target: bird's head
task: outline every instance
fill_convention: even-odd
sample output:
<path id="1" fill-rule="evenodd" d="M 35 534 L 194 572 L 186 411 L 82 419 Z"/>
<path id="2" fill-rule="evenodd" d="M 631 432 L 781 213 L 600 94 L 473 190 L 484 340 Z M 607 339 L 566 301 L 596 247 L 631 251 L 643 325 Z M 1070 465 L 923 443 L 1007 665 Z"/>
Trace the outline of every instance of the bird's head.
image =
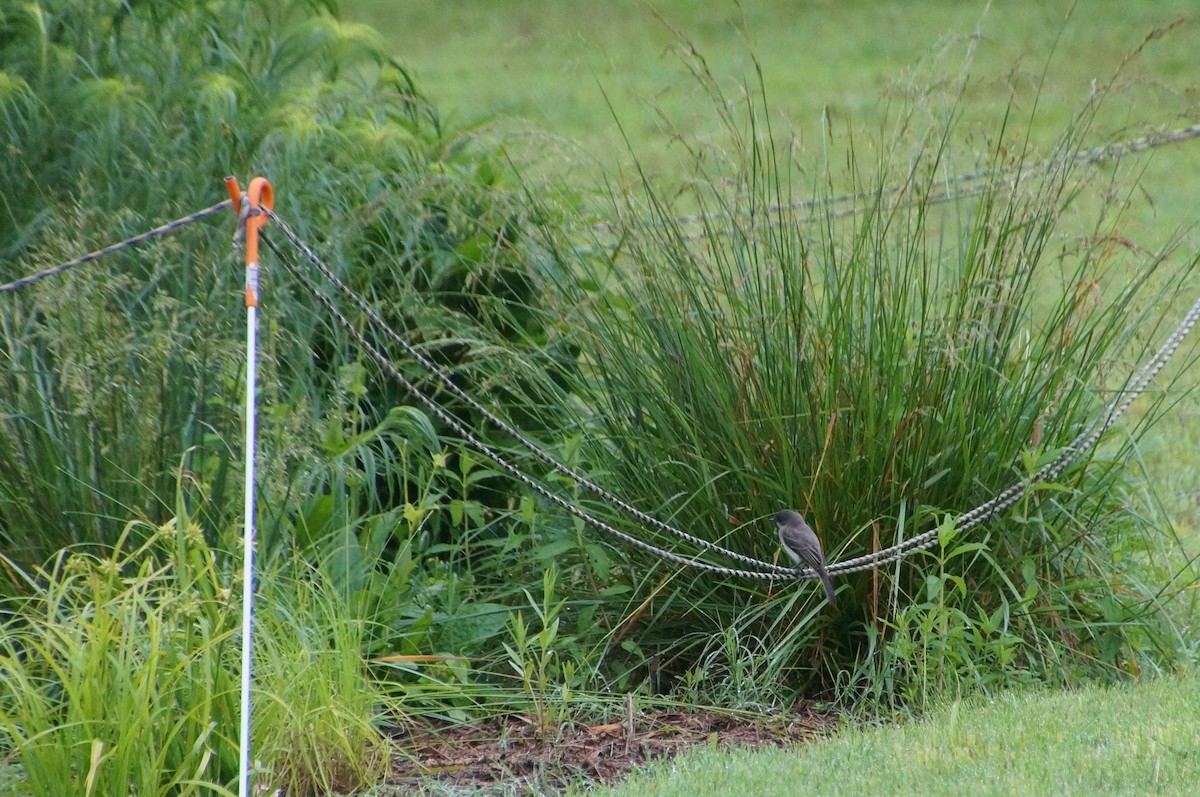
<path id="1" fill-rule="evenodd" d="M 790 522 L 795 521 L 804 522 L 802 517 L 796 512 L 792 510 L 782 510 L 774 515 L 773 519 L 776 524 L 782 526 Z"/>

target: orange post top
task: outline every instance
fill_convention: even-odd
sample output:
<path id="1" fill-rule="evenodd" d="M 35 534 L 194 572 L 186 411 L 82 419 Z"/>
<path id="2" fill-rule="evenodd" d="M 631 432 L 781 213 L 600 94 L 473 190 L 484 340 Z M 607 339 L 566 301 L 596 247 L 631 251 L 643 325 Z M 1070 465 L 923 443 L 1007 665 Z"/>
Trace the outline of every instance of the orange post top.
<path id="1" fill-rule="evenodd" d="M 256 307 L 258 303 L 257 282 L 259 230 L 267 224 L 269 219 L 261 208 L 272 210 L 274 206 L 273 189 L 269 181 L 262 177 L 254 177 L 244 196 L 235 177 L 226 177 L 225 182 L 230 197 L 238 214 L 239 234 L 245 232 L 245 259 L 248 272 L 246 288 L 246 305 Z"/>

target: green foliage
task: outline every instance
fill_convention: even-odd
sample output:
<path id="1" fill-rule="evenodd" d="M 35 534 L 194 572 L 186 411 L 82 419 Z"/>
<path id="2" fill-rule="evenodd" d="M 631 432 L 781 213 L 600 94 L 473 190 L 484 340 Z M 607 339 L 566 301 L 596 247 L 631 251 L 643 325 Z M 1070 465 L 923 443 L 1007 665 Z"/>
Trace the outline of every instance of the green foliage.
<path id="1" fill-rule="evenodd" d="M 674 195 L 644 177 L 611 184 L 607 225 L 590 247 L 571 249 L 579 281 L 558 283 L 572 303 L 590 308 L 578 318 L 583 373 L 576 389 L 594 410 L 584 457 L 605 467 L 612 491 L 685 530 L 769 560 L 778 548 L 767 519 L 781 507 L 799 508 L 818 531 L 831 561 L 870 553 L 928 528 L 936 518 L 976 507 L 1053 457 L 1096 415 L 1168 327 L 1164 316 L 1200 262 L 1195 256 L 1122 250 L 1122 210 L 1133 198 L 1122 167 L 1096 177 L 1076 159 L 1106 91 L 1102 86 L 1048 151 L 1035 151 L 1008 117 L 986 130 L 987 153 L 968 150 L 974 138 L 956 128 L 958 87 L 915 96 L 898 114 L 894 135 L 849 146 L 845 173 L 830 163 L 810 178 L 771 128 L 761 93 L 727 99 L 695 51 L 686 59 L 725 124 L 720 147 L 679 135 L 694 171 Z M 711 649 L 713 635 L 731 627 L 766 650 L 785 643 L 794 686 L 833 685 L 840 670 L 867 674 L 855 686 L 889 700 L 982 686 L 1087 672 L 1116 673 L 1169 665 L 1179 654 L 1179 581 L 1165 592 L 1148 586 L 1167 561 L 1182 562 L 1174 537 L 1127 513 L 1125 465 L 1136 455 L 1135 440 L 1165 409 L 1155 401 L 1102 456 L 1087 455 L 1054 485 L 1035 485 L 1027 504 L 930 557 L 914 557 L 887 572 L 853 574 L 838 611 L 793 612 L 791 587 L 780 590 L 683 573 L 636 641 L 683 675 Z M 954 194 L 955 164 L 978 163 L 1002 176 Z M 815 214 L 796 202 L 806 183 L 819 187 Z M 1114 569 L 1130 539 L 1146 554 Z M 859 198 L 848 212 L 831 197 L 844 191 Z M 821 596 L 804 584 L 805 606 Z M 637 554 L 644 568 L 661 566 Z"/>
<path id="2" fill-rule="evenodd" d="M 571 353 L 539 308 L 536 286 L 518 251 L 530 220 L 509 183 L 506 163 L 476 143 L 488 129 L 447 130 L 373 30 L 337 19 L 335 4 L 322 2 L 139 3 L 49 0 L 24 5 L 0 17 L 0 52 L 7 67 L 0 101 L 10 157 L 0 162 L 0 178 L 25 202 L 7 202 L 0 216 L 6 278 L 78 255 L 80 244 L 96 247 L 221 198 L 223 174 L 266 174 L 277 188 L 278 208 L 346 281 L 386 319 L 480 398 L 516 419 L 550 418 Z M 229 244 L 232 213 L 218 226 L 183 230 L 163 243 L 105 260 L 6 297 L 0 317 L 5 386 L 0 446 L 0 537 L 21 563 L 36 563 L 63 544 L 114 540 L 131 515 L 155 524 L 170 516 L 178 462 L 189 472 L 186 498 L 207 529 L 232 528 L 239 490 L 242 369 L 241 269 Z M 291 543 L 282 532 L 299 530 L 304 545 L 375 518 L 369 549 L 394 553 L 405 535 L 388 540 L 390 511 L 402 511 L 408 532 L 418 525 L 429 542 L 450 545 L 469 527 L 492 528 L 515 501 L 504 483 L 449 441 L 438 453 L 446 472 L 459 471 L 443 512 L 439 492 L 415 493 L 421 467 L 409 458 L 406 430 L 390 431 L 395 408 L 414 400 L 375 368 L 299 286 L 266 257 L 260 331 L 261 481 L 265 547 L 274 556 Z M 363 483 L 316 479 L 324 467 L 354 470 Z M 431 393 L 438 387 L 412 363 L 405 372 Z M 395 347 L 379 330 L 367 334 L 385 352 Z"/>
<path id="3" fill-rule="evenodd" d="M 381 55 L 378 47 L 335 48 L 331 43 L 337 22 L 307 3 L 136 4 L 96 1 L 25 3 L 0 18 L 0 45 L 9 80 L 21 90 L 8 95 L 4 116 L 9 157 L 0 161 L 0 173 L 22 203 L 8 202 L 0 216 L 6 278 L 16 277 L 147 228 L 220 199 L 221 176 L 265 160 L 261 145 L 298 89 L 311 86 L 318 66 Z M 221 232 L 190 229 L 162 244 L 105 260 L 4 299 L 5 412 L 0 458 L 8 498 L 0 515 L 0 534 L 24 562 L 35 563 L 62 544 L 115 539 L 131 514 L 155 522 L 171 515 L 176 466 L 182 455 L 199 476 L 192 498 L 213 515 L 211 527 L 224 528 L 237 475 L 233 445 L 239 420 L 238 294 L 241 275 L 233 265 L 226 222 Z"/>
<path id="4" fill-rule="evenodd" d="M 379 425 L 364 429 L 359 414 L 329 417 L 321 453 L 307 464 L 291 487 L 300 498 L 283 506 L 290 511 L 278 517 L 276 537 L 294 542 L 338 586 L 345 598 L 377 620 L 376 633 L 389 632 L 372 643 L 372 651 L 379 654 L 415 645 L 427 653 L 459 652 L 493 636 L 503 622 L 496 599 L 524 600 L 523 584 L 542 578 L 542 568 L 557 563 L 577 579 L 608 566 L 607 552 L 582 540 L 578 529 L 557 523 L 526 498 L 507 497 L 508 507 L 489 507 L 478 501 L 473 491 L 478 483 L 499 476 L 470 451 L 452 449 L 425 414 L 411 407 L 395 407 Z M 395 496 L 405 497 L 404 503 L 394 507 Z M 408 627 L 418 622 L 422 631 Z"/>
<path id="5" fill-rule="evenodd" d="M 0 219 L 8 278 L 37 269 L 197 207 L 196 196 L 222 197 L 222 175 L 264 173 L 275 184 L 278 209 L 353 289 L 480 400 L 521 423 L 536 418 L 550 428 L 572 352 L 539 304 L 541 294 L 523 257 L 529 215 L 501 157 L 484 149 L 488 128 L 446 130 L 406 73 L 369 29 L 340 21 L 327 3 L 70 3 L 45 0 L 0 17 L 0 45 L 7 65 L 2 121 L 12 144 L 0 174 L 19 194 L 45 200 L 7 205 Z M 424 416 L 404 406 L 414 398 L 390 383 L 298 283 L 286 278 L 267 254 L 260 326 L 260 545 L 265 563 L 293 563 L 293 548 L 366 623 L 358 646 L 369 656 L 445 655 L 444 670 L 386 666 L 375 672 L 408 712 L 435 704 L 442 711 L 472 705 L 463 654 L 496 654 L 507 609 L 552 560 L 590 595 L 608 587 L 615 554 L 549 514 Z M 233 214 L 216 227 L 190 228 L 160 243 L 5 296 L 2 324 L 6 387 L 0 439 L 0 537 L 16 562 L 27 565 L 70 543 L 113 544 L 132 515 L 152 524 L 130 527 L 136 536 L 170 516 L 181 461 L 185 504 L 206 529 L 222 529 L 216 550 L 234 550 L 241 477 L 242 338 L 241 269 L 229 246 Z M 405 373 L 432 394 L 443 391 L 413 364 L 404 361 Z M 395 346 L 380 330 L 367 329 L 368 338 L 391 354 Z M 508 441 L 485 430 L 481 435 L 506 448 Z M 479 420 L 450 403 L 473 426 Z"/>
<path id="6" fill-rule="evenodd" d="M 237 777 L 240 601 L 230 599 L 238 584 L 229 584 L 198 528 L 184 517 L 158 529 L 133 528 L 106 554 L 63 550 L 47 568 L 26 576 L 7 556 L 2 561 L 9 574 L 22 577 L 30 595 L 3 602 L 4 627 L 0 640 L 0 751 L 20 766 L 31 795 L 114 794 L 228 794 Z M 362 677 L 363 618 L 354 615 L 329 583 L 313 573 L 295 577 L 272 571 L 260 577 L 255 632 L 254 757 L 261 769 L 255 781 L 285 786 L 294 794 L 323 794 L 365 786 L 377 778 L 384 748 L 375 723 L 376 697 Z"/>
<path id="7" fill-rule="evenodd" d="M 754 635 L 743 639 L 744 630 L 732 625 L 715 637 L 691 667 L 682 676 L 678 691 L 684 702 L 693 705 L 712 704 L 739 710 L 764 710 L 784 704 L 794 690 L 786 677 L 789 673 L 788 660 L 796 639 L 790 639 L 782 645 Z"/>
<path id="8" fill-rule="evenodd" d="M 915 554 L 931 564 L 915 597 L 898 608 L 894 617 L 867 629 L 868 651 L 856 672 L 843 674 L 850 682 L 841 684 L 846 702 L 860 701 L 875 708 L 886 706 L 918 711 L 933 707 L 948 695 L 958 696 L 979 691 L 989 694 L 1034 679 L 1028 668 L 1034 658 L 1026 653 L 1026 634 L 1036 643 L 1045 632 L 1026 618 L 1036 592 L 1036 582 L 1029 578 L 1027 592 L 1007 595 L 991 613 L 972 595 L 961 572 L 970 570 L 970 565 L 960 566 L 954 561 L 962 557 L 978 561 L 993 572 L 993 580 L 1013 586 L 983 542 L 967 542 L 947 519 L 939 530 L 939 549 Z M 1045 651 L 1053 655 L 1051 643 Z"/>
<path id="9" fill-rule="evenodd" d="M 979 503 L 1049 460 L 1101 408 L 1162 328 L 1154 321 L 1194 271 L 1196 260 L 1124 245 L 1122 212 L 1137 199 L 1122 164 L 1091 179 L 1076 160 L 1102 96 L 1083 108 L 1051 149 L 1033 147 L 1019 122 L 1007 117 L 962 133 L 957 101 L 913 92 L 890 137 L 857 142 L 831 128 L 825 167 L 808 173 L 755 96 L 726 98 L 693 48 L 686 63 L 715 101 L 724 138 L 679 134 L 693 173 L 679 194 L 638 173 L 612 177 L 603 229 L 590 227 L 592 208 L 548 209 L 537 186 L 519 184 L 487 124 L 448 130 L 374 33 L 339 19 L 332 2 L 143 2 L 42 0 L 0 13 L 0 121 L 10 145 L 0 165 L 3 278 L 15 277 L 221 198 L 220 177 L 264 173 L 274 182 L 281 212 L 354 291 L 469 392 L 567 462 L 653 514 L 739 550 L 770 559 L 776 543 L 766 518 L 784 505 L 804 510 L 834 560 L 878 549 Z M 946 524 L 940 548 L 876 574 L 854 574 L 835 613 L 808 584 L 765 587 L 679 570 L 611 545 L 510 481 L 413 403 L 269 255 L 264 264 L 260 525 L 273 610 L 263 617 L 264 770 L 300 792 L 369 781 L 382 761 L 370 721 L 385 711 L 391 721 L 426 712 L 455 718 L 517 704 L 545 728 L 566 719 L 582 690 L 663 693 L 759 710 L 820 687 L 872 706 L 928 706 L 947 694 L 1094 672 L 1112 675 L 1171 666 L 1187 648 L 1172 540 L 1131 512 L 1126 467 L 1140 435 L 1166 407 L 1156 398 L 1130 433 L 967 537 Z M 188 511 L 224 535 L 211 550 L 233 550 L 240 479 L 242 271 L 229 252 L 229 218 L 4 298 L 0 337 L 0 540 L 12 561 L 0 593 L 41 593 L 35 581 L 14 576 L 65 545 L 95 542 L 101 564 Z M 348 319 L 415 381 L 532 475 L 590 509 L 607 510 L 484 423 L 353 310 Z M 1012 175 L 941 204 L 963 163 Z M 812 192 L 831 200 L 809 220 L 787 207 Z M 87 775 L 80 736 L 61 772 Z M 836 211 L 832 194 L 858 193 L 852 212 Z M 574 212 L 559 238 L 543 226 Z M 17 678 L 13 702 L 40 684 Z M 14 617 L 13 639 L 37 626 Z"/>
<path id="10" fill-rule="evenodd" d="M 32 595 L 6 601 L 1 664 L 4 674 L 0 697 L 0 747 L 23 768 L 29 793 L 38 795 L 126 793 L 159 794 L 230 793 L 210 785 L 237 781 L 237 698 L 236 657 L 225 653 L 236 636 L 237 620 L 215 566 L 196 529 L 183 526 L 158 530 L 157 538 L 133 550 L 118 549 L 106 557 L 63 551 L 46 570 L 24 577 Z M 21 571 L 7 556 L 3 561 L 10 575 Z"/>
<path id="11" fill-rule="evenodd" d="M 386 771 L 388 748 L 379 727 L 382 716 L 380 697 L 364 674 L 363 650 L 373 619 L 347 601 L 335 584 L 322 573 L 295 563 L 293 567 L 272 572 L 260 590 L 255 626 L 256 634 L 254 723 L 259 732 L 255 740 L 255 759 L 265 763 L 259 782 L 286 784 L 288 793 L 319 795 L 335 793 L 351 793 L 377 782 Z"/>
<path id="12" fill-rule="evenodd" d="M 570 718 L 572 694 L 584 685 L 584 679 L 578 668 L 584 660 L 575 638 L 566 633 L 560 633 L 561 614 L 566 601 L 556 597 L 557 571 L 551 563 L 544 572 L 541 599 L 536 599 L 526 590 L 529 607 L 537 620 L 536 628 L 528 626 L 522 613 L 513 613 L 508 621 L 511 643 L 502 643 L 508 660 L 534 713 L 534 721 L 541 733 L 551 733 Z"/>

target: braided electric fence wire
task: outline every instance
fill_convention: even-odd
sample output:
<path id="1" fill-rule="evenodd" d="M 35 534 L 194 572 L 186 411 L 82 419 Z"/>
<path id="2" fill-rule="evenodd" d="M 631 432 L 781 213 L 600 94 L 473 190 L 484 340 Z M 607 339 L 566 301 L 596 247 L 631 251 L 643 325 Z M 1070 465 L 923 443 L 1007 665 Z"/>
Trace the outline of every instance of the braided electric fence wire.
<path id="1" fill-rule="evenodd" d="M 370 305 L 337 277 L 280 216 L 267 211 L 286 236 L 331 283 L 395 342 L 460 398 L 541 460 L 576 483 L 644 523 L 711 551 L 764 571 L 752 571 L 726 568 L 678 555 L 626 534 L 556 496 L 496 453 L 420 391 L 341 314 L 327 297 L 321 294 L 281 256 L 289 271 L 325 306 L 392 378 L 398 380 L 477 450 L 539 494 L 581 520 L 633 546 L 677 564 L 725 575 L 773 580 L 817 577 L 811 570 L 793 570 L 734 552 L 655 519 L 562 464 L 458 387 L 448 376 L 380 318 Z M 1200 318 L 1199 299 L 1158 349 L 1098 418 L 1035 474 L 955 519 L 957 531 L 967 531 L 1022 500 L 1032 485 L 1056 480 L 1070 464 L 1095 446 L 1103 436 L 1123 416 L 1171 358 Z M 74 260 L 0 286 L 0 293 L 7 293 L 67 270 L 161 236 L 230 207 L 229 199 Z M 883 550 L 829 565 L 829 574 L 855 573 L 895 562 L 913 552 L 930 549 L 936 543 L 939 530 L 935 528 Z M 1161 141 L 1149 138 L 1081 153 L 1077 156 L 1091 160 L 1120 148 L 1121 152 L 1136 151 L 1173 140 L 1200 136 L 1200 125 L 1166 134 Z M 972 180 L 985 174 L 967 175 Z"/>
<path id="2" fill-rule="evenodd" d="M 0 293 L 12 292 L 33 283 L 58 274 L 80 265 L 96 260 L 172 232 L 186 225 L 203 219 L 229 208 L 232 203 L 227 199 L 208 208 L 170 222 L 158 227 L 102 249 L 84 255 L 78 258 L 0 286 Z"/>
<path id="3" fill-rule="evenodd" d="M 852 217 L 879 203 L 890 210 L 938 204 L 981 194 L 999 180 L 1006 179 L 1016 183 L 1031 173 L 1074 162 L 1096 164 L 1170 144 L 1180 143 L 1200 136 L 1200 124 L 1119 143 L 1098 147 L 1061 158 L 1015 164 L 1011 166 L 956 175 L 936 182 L 947 187 L 936 191 L 932 190 L 913 198 L 905 198 L 912 183 L 912 174 L 903 186 L 872 192 L 847 193 L 827 198 L 807 199 L 785 204 L 776 203 L 764 207 L 760 212 L 768 220 L 753 223 L 748 230 L 735 226 L 720 228 L 708 227 L 681 235 L 680 240 L 694 241 L 712 237 L 734 236 L 777 228 L 786 223 L 801 225 Z M 680 226 L 729 220 L 738 215 L 757 215 L 746 211 L 740 212 L 722 211 L 673 217 Z M 785 215 L 824 207 L 822 212 L 793 216 L 790 222 L 785 222 Z M 612 232 L 612 225 L 598 222 L 590 228 L 598 232 Z M 842 209 L 833 209 L 847 203 L 858 203 Z M 617 245 L 609 242 L 605 247 L 612 249 Z"/>
<path id="4" fill-rule="evenodd" d="M 271 210 L 266 210 L 271 219 L 278 223 L 280 230 L 332 284 L 394 342 L 432 374 L 452 393 L 504 432 L 512 437 L 537 458 L 582 487 L 624 511 L 641 522 L 664 531 L 713 552 L 760 569 L 793 577 L 794 569 L 762 561 L 727 549 L 674 527 L 636 508 L 557 460 L 507 422 L 496 415 L 460 388 L 446 373 L 388 325 L 369 304 L 334 274 L 315 252 L 302 241 L 284 220 Z"/>
<path id="5" fill-rule="evenodd" d="M 776 204 L 767 207 L 768 221 L 751 225 L 750 232 L 781 227 L 784 214 L 821 207 L 832 208 L 850 201 L 863 202 L 867 200 L 881 203 L 889 197 L 895 198 L 885 205 L 890 210 L 937 204 L 983 194 L 999 179 L 1009 179 L 1015 184 L 1031 173 L 1074 161 L 1096 164 L 1170 143 L 1178 143 L 1200 136 L 1200 124 L 1159 135 L 1096 148 L 1066 158 L 1018 164 L 1007 168 L 974 172 L 939 181 L 949 187 L 905 199 L 907 188 L 892 188 L 876 193 L 861 193 L 844 194 L 825 200 L 804 200 L 784 205 Z M 862 214 L 870 205 L 855 205 L 839 210 L 830 210 L 793 217 L 794 223 L 802 225 L 831 220 L 839 220 Z M 681 236 L 683 241 L 701 240 L 707 237 L 745 234 L 740 228 L 731 227 L 722 229 L 709 228 Z M 728 218 L 732 215 L 724 212 L 679 217 L 674 220 L 682 224 L 716 221 Z"/>
<path id="6" fill-rule="evenodd" d="M 1095 446 L 1101 438 L 1125 413 L 1177 351 L 1183 340 L 1200 320 L 1200 298 L 1191 308 L 1155 353 L 1108 405 L 1100 417 L 1081 432 L 1051 461 L 1025 480 L 1010 487 L 986 503 L 959 516 L 955 521 L 956 530 L 966 531 L 1019 502 L 1029 490 L 1029 485 L 1056 480 L 1071 463 Z M 827 572 L 842 574 L 875 568 L 898 560 L 909 553 L 930 548 L 937 540 L 938 532 L 936 528 L 886 549 L 829 566 Z"/>
<path id="7" fill-rule="evenodd" d="M 709 550 L 769 572 L 756 572 L 726 568 L 677 555 L 625 534 L 548 491 L 490 449 L 404 378 L 390 361 L 370 345 L 340 312 L 289 265 L 288 269 L 328 308 L 377 362 L 474 447 L 526 485 L 580 519 L 628 543 L 674 563 L 731 576 L 781 580 L 787 578 L 817 578 L 811 569 L 793 570 L 742 555 L 696 537 L 645 514 L 560 463 L 460 389 L 440 369 L 385 323 L 371 307 L 340 280 L 276 213 L 267 211 L 293 245 L 376 325 L 463 400 L 517 440 L 534 455 L 569 478 L 641 520 Z M 1200 318 L 1200 298 L 1150 359 L 1130 380 L 1127 386 L 1108 404 L 1104 413 L 1075 437 L 1057 456 L 1025 480 L 1013 485 L 985 503 L 955 518 L 957 530 L 967 531 L 1020 501 L 1034 484 L 1055 480 L 1069 465 L 1093 447 L 1124 414 L 1166 364 Z M 910 553 L 932 547 L 938 539 L 937 527 L 891 547 L 827 566 L 830 574 L 845 574 L 879 567 L 897 561 Z"/>
<path id="8" fill-rule="evenodd" d="M 282 252 L 264 235 L 262 240 L 278 257 L 285 268 L 338 322 L 354 338 L 356 342 L 387 374 L 415 396 L 431 412 L 474 448 L 523 484 L 585 523 L 594 526 L 632 546 L 679 565 L 735 577 L 777 580 L 812 577 L 787 568 L 778 568 L 781 572 L 767 573 L 727 568 L 688 558 L 661 548 L 625 533 L 598 519 L 554 493 L 526 474 L 478 438 L 461 422 L 418 388 L 404 376 L 394 363 L 372 345 L 366 338 L 334 305 L 331 299 L 323 294 L 283 256 Z M 739 557 L 752 563 L 761 564 L 748 557 Z"/>
<path id="9" fill-rule="evenodd" d="M 966 188 L 973 183 L 1009 177 L 1018 179 L 1027 173 L 1073 162 L 1097 164 L 1167 145 L 1179 143 L 1200 137 L 1200 124 L 1160 133 L 1154 133 L 1135 139 L 1097 147 L 1060 158 L 1020 163 L 996 169 L 987 169 L 955 175 L 943 181 L 948 187 L 930 195 L 924 200 L 935 203 L 971 194 L 984 188 Z M 807 199 L 789 203 L 778 203 L 766 206 L 765 211 L 771 214 L 782 214 L 791 212 L 833 207 L 847 203 L 879 200 L 904 193 L 905 187 L 887 189 L 880 192 L 866 192 L 846 193 L 827 198 Z M 722 220 L 732 214 L 716 212 L 675 217 L 674 221 L 681 224 L 690 224 Z M 833 218 L 842 218 L 861 212 L 861 208 L 851 208 L 833 213 Z M 823 220 L 829 216 L 823 213 L 801 217 L 797 220 L 801 223 Z M 592 228 L 596 230 L 608 230 L 610 225 L 596 224 Z"/>
<path id="10" fill-rule="evenodd" d="M 680 565 L 731 576 L 775 580 L 817 577 L 810 569 L 792 569 L 746 556 L 682 531 L 639 510 L 557 460 L 458 387 L 449 376 L 388 325 L 368 303 L 341 281 L 273 210 L 263 209 L 291 242 L 344 295 L 380 329 L 458 397 L 518 442 L 537 458 L 586 489 L 640 521 L 710 551 L 767 572 L 759 572 L 722 567 L 675 554 L 620 531 L 556 495 L 518 469 L 476 437 L 464 425 L 419 390 L 349 322 L 347 318 L 296 269 L 268 239 L 264 240 L 293 276 L 338 320 L 383 370 L 398 381 L 467 442 L 528 487 L 581 520 L 633 546 Z M 1168 362 L 1200 319 L 1199 298 L 1166 340 L 1104 410 L 1103 415 L 1086 428 L 1053 459 L 1028 478 L 1013 485 L 985 503 L 955 518 L 958 531 L 968 530 L 1023 499 L 1031 485 L 1055 480 L 1070 464 L 1092 448 L 1123 415 Z M 35 282 L 163 235 L 231 207 L 231 200 L 225 200 L 210 207 L 44 271 L 1 285 L 0 293 L 11 292 Z M 937 527 L 891 547 L 828 566 L 829 574 L 844 574 L 876 568 L 899 560 L 910 553 L 932 547 L 938 539 Z M 1200 124 L 1177 131 L 1076 154 L 1076 159 L 1095 161 L 1200 136 Z M 963 182 L 991 176 L 987 171 L 963 176 Z"/>
<path id="11" fill-rule="evenodd" d="M 577 517 L 636 547 L 678 564 L 737 577 L 754 577 L 778 579 L 813 576 L 727 550 L 715 544 L 673 528 L 637 510 L 560 463 L 458 388 L 445 374 L 387 325 L 369 305 L 337 278 L 311 249 L 305 245 L 284 221 L 267 208 L 263 208 L 285 233 L 286 237 L 309 258 L 320 271 L 411 355 L 452 389 L 456 394 L 517 439 L 534 454 L 583 486 L 652 524 L 671 531 L 700 546 L 742 562 L 774 571 L 771 575 L 721 567 L 683 557 L 632 537 L 591 516 L 555 495 L 510 464 L 471 434 L 465 427 L 417 389 L 379 352 L 365 340 L 349 322 L 326 298 L 316 291 L 280 256 L 290 272 L 309 288 L 310 292 L 337 318 L 384 370 L 400 382 L 474 447 L 531 488 Z M 231 200 L 224 200 L 210 207 L 78 258 L 0 286 L 0 293 L 10 292 L 78 266 L 167 234 L 183 226 L 223 211 L 232 205 Z M 265 237 L 264 242 L 277 254 L 281 254 Z"/>
<path id="12" fill-rule="evenodd" d="M 949 183 L 954 186 L 1000 177 L 1013 172 L 1021 173 L 1071 160 L 1092 163 L 1099 163 L 1128 154 L 1132 154 L 1169 144 L 1179 143 L 1200 136 L 1200 124 L 1078 152 L 1067 159 L 1041 161 L 1021 164 L 1003 169 L 983 170 L 955 176 Z M 11 292 L 40 280 L 174 231 L 180 227 L 218 213 L 232 205 L 231 200 L 223 200 L 217 204 L 112 245 L 43 271 L 0 286 L 0 293 Z M 828 198 L 803 200 L 792 203 L 770 205 L 767 210 L 774 213 L 823 207 L 875 198 L 875 194 L 860 193 L 844 194 Z M 679 217 L 675 220 L 682 223 L 716 220 L 729 215 L 713 213 Z M 948 189 L 933 195 L 935 201 L 958 195 Z M 900 193 L 903 189 L 884 190 L 882 197 Z M 821 215 L 805 219 L 825 218 Z M 292 243 L 301 245 L 296 238 Z"/>

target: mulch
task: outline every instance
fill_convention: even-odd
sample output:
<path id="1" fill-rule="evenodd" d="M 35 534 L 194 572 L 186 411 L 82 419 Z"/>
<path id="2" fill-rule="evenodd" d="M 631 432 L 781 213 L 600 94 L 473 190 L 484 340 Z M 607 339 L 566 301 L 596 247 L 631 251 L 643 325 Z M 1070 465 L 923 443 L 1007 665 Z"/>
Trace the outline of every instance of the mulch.
<path id="1" fill-rule="evenodd" d="M 570 724 L 555 728 L 542 728 L 524 716 L 496 718 L 477 723 L 393 730 L 398 753 L 394 756 L 388 785 L 401 788 L 400 794 L 435 781 L 448 788 L 481 787 L 503 783 L 519 792 L 559 788 L 578 782 L 609 783 L 623 778 L 634 768 L 696 746 L 753 748 L 796 745 L 827 734 L 837 720 L 833 715 L 820 713 L 808 705 L 801 705 L 788 714 L 757 717 L 705 711 L 692 712 L 666 711 L 629 713 L 610 722 L 592 725 Z"/>

